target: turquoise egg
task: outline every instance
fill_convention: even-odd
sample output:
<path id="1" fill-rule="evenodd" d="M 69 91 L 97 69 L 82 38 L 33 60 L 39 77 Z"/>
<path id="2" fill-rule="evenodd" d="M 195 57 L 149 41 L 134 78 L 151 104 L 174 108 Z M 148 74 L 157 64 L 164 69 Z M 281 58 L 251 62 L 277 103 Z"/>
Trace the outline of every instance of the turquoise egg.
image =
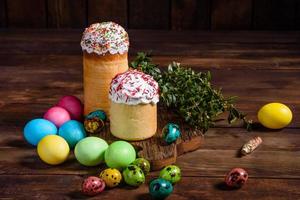
<path id="1" fill-rule="evenodd" d="M 164 199 L 170 195 L 173 191 L 173 187 L 171 183 L 168 181 L 161 178 L 157 178 L 159 179 L 155 179 L 152 181 L 151 182 L 149 186 L 149 191 L 151 196 L 156 199 Z"/>
<path id="2" fill-rule="evenodd" d="M 24 130 L 24 137 L 26 141 L 32 145 L 37 146 L 37 145 L 42 138 L 48 135 L 53 135 L 57 134 L 57 129 L 55 125 L 51 122 L 45 119 L 37 118 L 39 119 L 34 119 L 30 121 L 25 125 Z"/>
<path id="3" fill-rule="evenodd" d="M 70 148 L 74 148 L 77 143 L 82 139 L 86 137 L 86 133 L 82 123 L 79 122 L 75 120 L 70 120 L 63 124 L 59 129 L 59 130 L 58 134 L 66 140 L 69 145 Z"/>
<path id="4" fill-rule="evenodd" d="M 105 112 L 101 110 L 96 110 L 90 113 L 86 116 L 86 119 L 98 118 L 102 120 L 102 121 L 106 121 L 107 117 Z"/>
<path id="5" fill-rule="evenodd" d="M 181 135 L 179 128 L 180 127 L 176 124 L 172 123 L 169 123 L 163 128 L 162 133 L 164 135 L 162 135 L 165 142 L 169 144 L 170 144 L 176 141 Z"/>

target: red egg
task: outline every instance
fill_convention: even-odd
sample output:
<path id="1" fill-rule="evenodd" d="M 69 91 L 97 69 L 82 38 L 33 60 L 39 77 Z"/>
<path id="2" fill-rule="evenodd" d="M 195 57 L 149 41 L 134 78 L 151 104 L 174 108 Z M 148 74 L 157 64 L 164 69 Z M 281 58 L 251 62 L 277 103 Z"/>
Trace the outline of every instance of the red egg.
<path id="1" fill-rule="evenodd" d="M 235 187 L 237 188 L 241 187 L 245 184 L 248 179 L 248 174 L 244 169 L 240 168 L 234 168 L 229 172 L 225 178 L 225 182 L 227 186 L 231 187 Z"/>
<path id="2" fill-rule="evenodd" d="M 70 114 L 69 114 L 67 110 L 63 108 L 58 106 L 53 106 L 55 107 L 52 107 L 45 113 L 43 118 L 50 121 L 56 125 L 58 127 L 59 127 L 64 123 L 70 120 L 71 120 Z"/>
<path id="3" fill-rule="evenodd" d="M 69 95 L 70 96 L 65 96 L 60 99 L 57 105 L 66 109 L 69 113 L 71 117 L 71 119 L 78 120 L 76 121 L 80 121 L 82 120 L 83 110 L 83 106 L 81 102 L 77 97 Z"/>
<path id="4" fill-rule="evenodd" d="M 101 179 L 97 177 L 93 176 L 90 176 L 83 181 L 82 186 L 82 192 L 86 195 L 90 196 L 94 196 L 102 192 L 105 188 L 105 182 Z"/>

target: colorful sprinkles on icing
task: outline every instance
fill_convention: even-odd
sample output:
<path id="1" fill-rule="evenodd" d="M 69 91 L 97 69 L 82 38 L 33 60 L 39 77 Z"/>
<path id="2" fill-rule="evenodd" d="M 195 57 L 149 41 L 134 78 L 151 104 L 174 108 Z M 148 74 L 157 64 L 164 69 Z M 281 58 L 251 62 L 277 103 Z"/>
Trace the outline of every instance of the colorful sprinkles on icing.
<path id="1" fill-rule="evenodd" d="M 159 90 L 158 83 L 154 80 L 152 76 L 148 75 L 136 70 L 129 70 L 129 71 L 116 75 L 114 79 L 112 80 L 109 93 L 109 97 L 113 102 L 118 103 L 123 103 L 131 105 L 137 105 L 135 104 L 146 103 L 144 104 L 151 103 L 156 104 L 159 100 Z"/>
<path id="2" fill-rule="evenodd" d="M 81 41 L 81 45 L 83 52 L 84 50 L 88 53 L 95 53 L 99 55 L 103 55 L 108 53 L 113 54 L 122 54 L 128 52 L 129 44 L 128 34 L 127 33 L 124 29 L 124 28 L 117 24 L 113 22 L 104 22 L 100 23 L 96 23 L 91 25 L 87 28 L 85 30 Z"/>

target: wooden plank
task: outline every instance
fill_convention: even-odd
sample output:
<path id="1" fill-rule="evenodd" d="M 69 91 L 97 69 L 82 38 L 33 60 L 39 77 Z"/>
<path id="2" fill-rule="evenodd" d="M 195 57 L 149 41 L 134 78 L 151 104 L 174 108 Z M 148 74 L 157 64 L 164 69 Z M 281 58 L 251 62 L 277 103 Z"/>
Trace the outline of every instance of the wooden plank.
<path id="1" fill-rule="evenodd" d="M 7 26 L 7 21 L 6 6 L 6 0 L 0 0 L 0 28 L 3 28 Z"/>
<path id="2" fill-rule="evenodd" d="M 218 32 L 198 32 L 184 31 L 180 32 L 160 31 L 129 31 L 131 44 L 130 51 L 130 55 L 135 55 L 137 51 L 151 51 L 153 55 L 163 55 L 168 56 L 172 55 L 181 56 L 195 56 L 205 58 L 213 57 L 214 58 L 245 58 L 255 60 L 259 58 L 262 59 L 266 57 L 272 58 L 271 62 L 280 62 L 280 57 L 297 57 L 299 54 L 300 36 L 299 32 L 290 32 L 286 33 L 276 32 Z M 79 44 L 82 32 L 77 30 L 59 31 L 48 30 L 31 32 L 25 31 L 15 33 L 8 30 L 0 33 L 0 39 L 1 45 L 0 50 L 0 54 L 35 54 L 44 55 L 53 54 L 64 54 L 81 55 L 81 49 Z"/>
<path id="3" fill-rule="evenodd" d="M 238 151 L 241 146 L 250 139 L 255 136 L 260 136 L 263 140 L 263 144 L 259 148 L 258 153 L 254 152 L 251 156 L 256 156 L 259 152 L 264 151 L 270 152 L 271 151 L 280 151 L 295 152 L 300 150 L 300 146 L 298 144 L 300 143 L 300 139 L 297 135 L 300 129 L 292 128 L 294 129 L 288 128 L 278 131 L 259 130 L 255 130 L 251 132 L 247 132 L 245 129 L 239 128 L 228 128 L 217 127 L 209 129 L 205 137 L 205 141 L 200 149 L 213 150 L 234 150 Z M 2 125 L 0 129 L 0 133 L 1 137 L 0 141 L 0 145 L 2 149 L 1 152 L 9 151 L 10 152 L 15 151 L 16 157 L 20 157 L 24 149 L 27 153 L 23 154 L 29 155 L 34 152 L 34 148 L 25 141 L 23 137 L 23 128 L 25 123 L 19 123 L 16 126 Z M 14 157 L 10 157 L 10 162 L 13 162 Z"/>
<path id="4" fill-rule="evenodd" d="M 126 28 L 128 26 L 127 21 L 127 0 L 112 1 L 110 0 L 88 0 L 88 24 L 89 24 L 106 21 L 113 21 L 117 23 Z"/>
<path id="5" fill-rule="evenodd" d="M 252 0 L 234 1 L 236 0 L 213 0 L 212 3 L 211 24 L 211 28 L 215 30 L 218 29 L 231 29 L 229 30 L 238 29 L 249 29 L 251 28 L 252 6 Z"/>
<path id="6" fill-rule="evenodd" d="M 267 0 L 254 0 L 254 10 L 253 21 L 254 29 L 265 30 L 293 30 L 295 26 L 296 2 L 298 1 L 294 0 L 288 0 L 290 1 L 281 0 L 273 1 Z"/>
<path id="7" fill-rule="evenodd" d="M 210 1 L 208 0 L 172 0 L 171 21 L 172 29 L 176 30 L 197 29 L 210 29 Z"/>
<path id="8" fill-rule="evenodd" d="M 201 70 L 224 69 L 229 69 L 233 70 L 238 69 L 250 69 L 254 70 L 261 69 L 267 70 L 268 69 L 274 69 L 278 70 L 285 69 L 295 70 L 299 69 L 300 63 L 300 58 L 296 55 L 289 55 L 285 54 L 277 55 L 271 54 L 263 56 L 258 56 L 261 55 L 257 53 L 257 58 L 254 59 L 253 56 L 249 57 L 241 55 L 233 54 L 228 54 L 224 55 L 220 54 L 213 54 L 208 52 L 204 55 L 194 56 L 153 56 L 153 61 L 161 66 L 166 66 L 173 61 L 180 62 L 184 66 L 201 69 Z M 42 66 L 47 64 L 47 67 L 54 68 L 59 61 L 61 67 L 74 66 L 72 67 L 80 69 L 82 58 L 79 51 L 79 55 L 26 55 L 22 54 L 18 55 L 14 55 L 7 59 L 7 54 L 0 54 L 0 68 L 13 67 L 17 69 L 23 67 L 29 67 L 33 65 L 35 67 Z M 129 56 L 130 61 L 134 59 L 135 55 Z"/>
<path id="9" fill-rule="evenodd" d="M 45 0 L 30 0 L 26 1 L 20 0 L 15 0 L 11 1 L 7 1 L 7 7 L 8 23 L 8 27 L 19 28 L 43 28 L 47 27 L 46 12 L 46 5 Z M 34 4 L 34 8 L 33 10 L 33 6 Z"/>
<path id="10" fill-rule="evenodd" d="M 168 199 L 177 199 L 181 200 L 185 199 L 197 199 L 201 196 L 201 199 L 273 199 L 299 199 L 300 197 L 299 187 L 300 183 L 299 179 L 254 179 L 250 178 L 246 185 L 242 188 L 238 190 L 228 190 L 223 184 L 223 178 L 187 177 L 183 177 L 181 181 L 174 186 L 174 191 Z M 76 176 L 61 176 L 57 175 L 49 176 L 29 176 L 31 175 L 18 176 L 0 175 L 1 197 L 6 198 L 39 199 L 77 199 L 88 198 L 81 193 L 81 184 L 84 177 Z M 147 183 L 137 188 L 122 185 L 116 188 L 109 190 L 105 190 L 102 194 L 90 199 L 96 199 L 100 198 L 104 200 L 115 199 L 124 199 L 124 195 L 128 199 L 152 199 L 149 194 L 148 185 L 151 177 L 149 177 Z"/>
<path id="11" fill-rule="evenodd" d="M 16 66 L 9 66 L 3 65 L 0 80 L 6 86 L 0 88 L 0 90 L 3 95 L 1 100 L 2 114 L 0 117 L 3 124 L 8 124 L 13 125 L 17 122 L 22 124 L 34 116 L 41 115 L 47 107 L 55 103 L 60 96 L 65 95 L 66 90 L 71 94 L 82 96 L 82 65 L 80 57 L 51 56 L 47 57 L 30 57 L 36 59 L 23 60 L 13 59 L 10 64 Z M 231 70 L 230 66 L 224 68 L 220 67 L 216 69 L 210 68 L 210 62 L 204 67 L 199 67 L 194 69 L 199 70 L 211 70 L 213 77 L 213 83 L 217 88 L 222 87 L 225 96 L 238 96 L 237 106 L 254 120 L 256 120 L 256 113 L 259 108 L 266 103 L 275 101 L 284 103 L 291 107 L 294 113 L 294 119 L 289 127 L 300 127 L 299 112 L 300 105 L 298 101 L 300 93 L 295 92 L 291 93 L 290 91 L 297 91 L 298 85 L 299 70 L 295 69 L 281 69 L 277 70 L 261 69 L 256 70 L 239 68 Z M 184 61 L 189 65 L 189 60 Z M 45 89 L 48 93 L 42 93 Z M 14 113 L 27 113 L 25 114 L 16 114 Z M 19 60 L 14 62 L 13 60 Z"/>
<path id="12" fill-rule="evenodd" d="M 223 177 L 226 172 L 231 168 L 239 166 L 248 170 L 252 177 L 279 178 L 300 178 L 300 169 L 296 167 L 300 165 L 299 143 L 300 139 L 297 135 L 299 130 L 293 129 L 285 129 L 279 132 L 263 132 L 263 131 L 248 133 L 244 129 L 226 128 L 213 128 L 207 133 L 202 148 L 196 151 L 177 158 L 176 164 L 182 168 L 184 176 L 206 176 Z M 57 166 L 51 166 L 46 164 L 41 161 L 36 153 L 36 149 L 25 142 L 22 136 L 22 131 L 19 126 L 18 128 L 1 128 L 0 168 L 0 174 L 46 174 L 50 175 L 57 174 L 75 174 L 82 175 L 99 173 L 101 169 L 105 168 L 105 164 L 95 167 L 86 167 L 82 166 L 77 162 L 72 152 L 67 161 L 61 165 Z M 239 157 L 238 152 L 243 144 L 255 135 L 259 135 L 263 140 L 263 144 L 253 153 L 245 157 Z"/>
<path id="13" fill-rule="evenodd" d="M 134 29 L 169 29 L 170 13 L 170 1 L 168 0 L 160 1 L 162 0 L 129 0 L 129 28 Z"/>
<path id="14" fill-rule="evenodd" d="M 87 15 L 86 0 L 75 0 L 77 1 L 69 0 L 49 0 L 51 1 L 47 1 L 48 7 L 47 13 L 48 15 L 47 20 L 48 18 L 48 27 L 51 28 L 84 28 L 86 25 L 86 21 L 87 21 L 86 17 Z"/>

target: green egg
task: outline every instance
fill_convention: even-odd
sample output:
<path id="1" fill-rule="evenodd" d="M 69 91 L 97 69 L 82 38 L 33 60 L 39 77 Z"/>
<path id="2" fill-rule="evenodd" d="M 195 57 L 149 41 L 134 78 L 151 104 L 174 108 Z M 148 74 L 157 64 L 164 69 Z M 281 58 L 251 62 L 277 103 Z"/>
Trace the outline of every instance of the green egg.
<path id="1" fill-rule="evenodd" d="M 143 158 L 138 158 L 131 164 L 134 165 L 135 165 L 141 168 L 144 173 L 144 175 L 147 175 L 150 171 L 151 169 L 149 161 Z"/>
<path id="2" fill-rule="evenodd" d="M 123 171 L 122 175 L 123 174 L 124 181 L 129 185 L 137 187 L 138 186 L 139 186 L 145 182 L 145 177 L 143 172 L 142 169 L 135 165 L 130 165 Z"/>
<path id="3" fill-rule="evenodd" d="M 134 147 L 129 143 L 125 141 L 115 141 L 109 146 L 105 153 L 105 161 L 108 167 L 112 168 L 116 168 L 120 170 L 124 169 L 136 159 L 136 153 Z"/>
<path id="4" fill-rule="evenodd" d="M 175 165 L 169 165 L 167 166 L 160 171 L 160 173 L 159 177 L 168 181 L 172 183 L 173 184 L 178 183 L 176 182 L 180 181 L 181 177 L 181 171 L 179 167 Z"/>
<path id="5" fill-rule="evenodd" d="M 105 140 L 102 139 L 98 137 L 86 137 L 78 142 L 75 147 L 74 153 L 76 158 L 82 165 L 89 166 L 95 166 L 99 164 L 104 161 L 104 154 L 106 150 L 108 147 L 108 145 Z"/>

